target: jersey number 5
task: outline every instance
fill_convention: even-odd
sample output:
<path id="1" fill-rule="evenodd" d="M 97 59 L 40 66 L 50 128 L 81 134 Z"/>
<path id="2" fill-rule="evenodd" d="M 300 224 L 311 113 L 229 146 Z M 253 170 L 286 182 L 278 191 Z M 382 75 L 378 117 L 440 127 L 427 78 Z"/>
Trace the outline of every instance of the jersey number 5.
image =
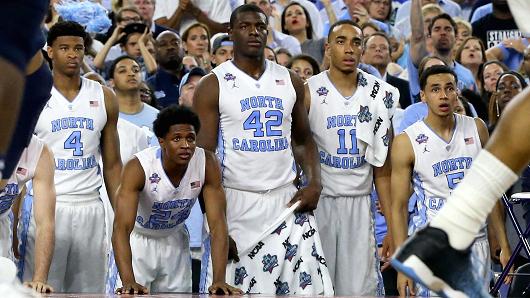
<path id="1" fill-rule="evenodd" d="M 81 131 L 73 131 L 69 137 L 68 137 L 64 143 L 64 149 L 73 149 L 73 156 L 82 156 L 83 154 L 83 144 L 81 141 Z"/>
<path id="2" fill-rule="evenodd" d="M 261 121 L 261 115 L 260 111 L 254 110 L 249 116 L 243 123 L 243 130 L 254 130 L 254 137 L 261 137 L 268 136 L 266 137 L 277 136 L 282 136 L 282 131 L 279 129 L 273 129 L 282 125 L 283 113 L 278 110 L 270 110 L 264 113 L 267 120 L 265 123 L 265 133 L 263 130 L 263 124 Z"/>

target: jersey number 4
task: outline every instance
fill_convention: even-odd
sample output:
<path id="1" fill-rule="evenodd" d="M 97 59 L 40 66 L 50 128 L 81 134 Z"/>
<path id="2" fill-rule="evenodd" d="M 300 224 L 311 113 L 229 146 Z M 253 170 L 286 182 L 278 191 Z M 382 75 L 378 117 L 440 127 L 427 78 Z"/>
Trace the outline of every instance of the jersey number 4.
<path id="1" fill-rule="evenodd" d="M 270 110 L 266 112 L 264 116 L 267 119 L 264 124 L 261 120 L 261 115 L 260 111 L 254 110 L 249 116 L 243 123 L 243 130 L 254 130 L 254 137 L 261 137 L 268 136 L 266 137 L 277 136 L 282 136 L 282 129 L 274 129 L 282 125 L 283 115 L 282 111 L 276 110 Z M 265 131 L 264 133 L 263 126 L 265 126 Z"/>
<path id="2" fill-rule="evenodd" d="M 64 143 L 64 149 L 73 149 L 73 156 L 82 156 L 83 154 L 83 142 L 81 142 L 81 131 L 73 131 L 69 137 L 68 137 Z"/>

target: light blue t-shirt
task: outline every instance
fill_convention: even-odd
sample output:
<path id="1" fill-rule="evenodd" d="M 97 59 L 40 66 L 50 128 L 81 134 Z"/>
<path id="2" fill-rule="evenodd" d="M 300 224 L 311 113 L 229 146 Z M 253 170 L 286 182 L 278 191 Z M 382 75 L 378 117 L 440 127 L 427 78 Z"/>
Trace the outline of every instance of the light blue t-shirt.
<path id="1" fill-rule="evenodd" d="M 159 110 L 147 104 L 143 103 L 143 108 L 139 113 L 133 114 L 128 114 L 120 112 L 119 117 L 132 123 L 143 129 L 147 132 L 148 136 L 148 140 L 149 146 L 159 146 L 158 142 L 153 132 L 153 123 L 156 118 L 158 114 Z"/>
<path id="2" fill-rule="evenodd" d="M 492 13 L 493 9 L 492 3 L 487 3 L 489 4 L 486 4 L 477 8 L 473 13 L 470 23 L 474 23 L 475 22 L 481 18 L 491 13 Z"/>
<path id="3" fill-rule="evenodd" d="M 511 70 L 513 71 L 517 71 L 519 70 L 524 59 L 524 58 L 523 54 L 512 48 L 509 48 L 505 47 L 503 43 L 499 43 L 496 47 L 500 48 L 502 52 L 503 58 L 502 62 Z M 521 38 L 523 43 L 525 45 L 525 49 L 529 45 L 529 41 L 525 38 Z"/>

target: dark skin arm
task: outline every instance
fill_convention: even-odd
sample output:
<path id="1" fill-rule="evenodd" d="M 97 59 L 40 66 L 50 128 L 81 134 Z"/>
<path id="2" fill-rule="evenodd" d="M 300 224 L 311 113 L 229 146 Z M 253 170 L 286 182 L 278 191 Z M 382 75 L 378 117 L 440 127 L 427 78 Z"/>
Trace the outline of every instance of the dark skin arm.
<path id="1" fill-rule="evenodd" d="M 112 242 L 115 254 L 115 258 L 122 282 L 123 286 L 115 291 L 119 294 L 148 294 L 148 289 L 140 284 L 136 283 L 132 265 L 132 256 L 130 242 L 130 235 L 134 227 L 136 218 L 139 200 L 138 196 L 144 186 L 145 173 L 138 159 L 135 157 L 125 165 L 121 182 L 122 182 L 118 190 L 116 197 L 115 215 L 113 227 Z"/>
<path id="2" fill-rule="evenodd" d="M 289 203 L 289 206 L 293 205 L 295 202 L 300 201 L 300 205 L 298 206 L 296 211 L 303 212 L 311 211 L 316 209 L 322 188 L 321 183 L 320 165 L 318 155 L 318 150 L 310 129 L 307 111 L 305 103 L 307 100 L 305 96 L 304 86 L 302 81 L 295 73 L 290 71 L 291 80 L 296 93 L 296 101 L 293 107 L 292 114 L 292 131 L 291 136 L 293 140 L 293 145 L 297 147 L 292 150 L 298 152 L 303 152 L 303 156 L 299 159 L 303 170 L 308 179 L 308 185 L 297 192 Z"/>
<path id="3" fill-rule="evenodd" d="M 211 151 L 205 151 L 206 158 L 205 181 L 203 189 L 203 195 L 208 223 L 210 230 L 211 238 L 213 273 L 213 279 L 212 284 L 208 290 L 210 294 L 243 294 L 241 290 L 227 284 L 225 280 L 226 267 L 228 254 L 228 230 L 226 220 L 226 200 L 223 188 L 221 182 L 221 170 L 216 156 Z"/>
<path id="4" fill-rule="evenodd" d="M 117 100 L 113 91 L 106 87 L 103 87 L 105 99 L 105 103 L 107 115 L 107 122 L 102 132 L 101 141 L 104 179 L 110 201 L 114 209 L 116 205 L 115 198 L 117 189 L 119 185 L 122 168 L 119 139 L 117 129 L 117 123 L 119 111 Z"/>

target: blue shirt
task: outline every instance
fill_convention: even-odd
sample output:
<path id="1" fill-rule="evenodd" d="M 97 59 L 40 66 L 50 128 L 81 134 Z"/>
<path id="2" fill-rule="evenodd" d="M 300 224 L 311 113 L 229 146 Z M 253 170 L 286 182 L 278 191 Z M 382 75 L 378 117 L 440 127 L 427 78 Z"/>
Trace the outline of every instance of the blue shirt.
<path id="1" fill-rule="evenodd" d="M 136 125 L 141 128 L 146 126 L 149 130 L 153 131 L 153 123 L 157 116 L 159 111 L 155 108 L 144 103 L 143 102 L 143 107 L 141 111 L 135 114 L 128 114 L 120 112 L 118 117 L 128 121 Z"/>
<path id="2" fill-rule="evenodd" d="M 524 58 L 523 54 L 519 52 L 512 48 L 509 48 L 505 47 L 503 43 L 499 43 L 496 47 L 500 48 L 502 52 L 503 59 L 502 61 L 509 69 L 513 71 L 517 71 L 519 70 L 524 59 Z M 529 42 L 526 38 L 522 38 L 522 41 L 526 48 L 527 46 L 528 48 Z"/>
<path id="3" fill-rule="evenodd" d="M 478 91 L 473 75 L 470 70 L 455 61 L 454 64 L 453 70 L 456 74 L 458 79 L 457 86 L 460 90 L 469 89 L 473 91 Z M 419 96 L 420 90 L 419 76 L 418 69 L 412 61 L 412 58 L 409 52 L 409 55 L 407 61 L 408 76 L 409 80 L 409 84 L 411 95 L 413 102 L 419 102 L 420 100 Z"/>
<path id="4" fill-rule="evenodd" d="M 492 2 L 479 7 L 474 11 L 472 17 L 470 21 L 470 23 L 473 23 L 483 17 L 493 12 Z"/>
<path id="5" fill-rule="evenodd" d="M 162 108 L 169 106 L 171 104 L 178 104 L 180 79 L 176 76 L 164 70 L 159 67 L 156 73 L 152 76 L 147 79 L 147 84 L 154 90 L 154 94 L 156 98 L 158 106 Z"/>

